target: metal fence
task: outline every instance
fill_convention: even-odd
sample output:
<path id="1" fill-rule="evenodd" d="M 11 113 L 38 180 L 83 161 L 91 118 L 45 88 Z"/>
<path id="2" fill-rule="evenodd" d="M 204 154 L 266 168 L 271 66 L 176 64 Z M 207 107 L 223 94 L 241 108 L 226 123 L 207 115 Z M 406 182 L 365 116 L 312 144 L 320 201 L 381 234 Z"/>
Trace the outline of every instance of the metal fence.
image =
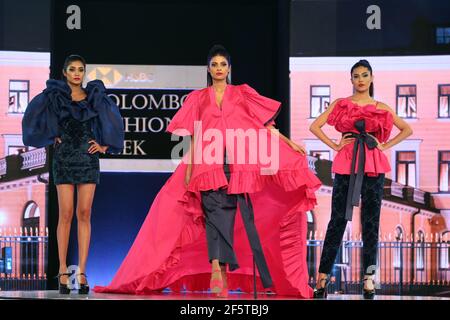
<path id="1" fill-rule="evenodd" d="M 381 241 L 378 246 L 378 263 L 375 277 L 377 293 L 388 295 L 413 295 L 417 296 L 432 295 L 450 296 L 450 273 L 449 262 L 450 244 L 444 241 L 436 242 L 415 242 L 393 241 Z M 328 289 L 328 293 L 347 294 L 361 294 L 363 287 L 362 249 L 363 245 L 362 241 L 343 241 L 339 250 L 331 276 L 331 281 Z M 324 240 L 310 240 L 307 242 L 308 266 L 311 287 L 315 287 Z"/>
<path id="2" fill-rule="evenodd" d="M 9 230 L 0 230 L 0 246 L 1 250 L 0 269 L 0 290 L 6 291 L 19 290 L 46 290 L 46 278 L 48 247 L 48 230 L 39 230 L 36 228 L 27 228 L 13 229 L 9 228 Z"/>

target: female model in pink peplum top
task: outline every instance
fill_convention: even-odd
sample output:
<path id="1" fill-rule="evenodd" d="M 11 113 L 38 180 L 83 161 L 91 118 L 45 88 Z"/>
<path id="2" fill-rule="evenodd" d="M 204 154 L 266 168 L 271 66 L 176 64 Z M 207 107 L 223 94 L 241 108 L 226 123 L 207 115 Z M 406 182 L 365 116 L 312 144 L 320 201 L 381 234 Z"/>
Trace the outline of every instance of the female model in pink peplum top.
<path id="1" fill-rule="evenodd" d="M 360 60 L 351 69 L 351 79 L 354 89 L 354 94 L 350 97 L 337 100 L 311 124 L 310 129 L 319 139 L 337 152 L 332 165 L 332 171 L 335 175 L 333 186 L 331 219 L 328 226 L 321 258 L 318 281 L 314 294 L 314 298 L 326 298 L 330 274 L 348 221 L 352 219 L 353 206 L 358 206 L 360 197 L 362 198 L 361 220 L 362 224 L 363 250 L 364 286 L 363 294 L 365 299 L 373 299 L 375 294 L 373 277 L 376 269 L 379 223 L 385 173 L 390 172 L 390 165 L 383 151 L 397 144 L 413 133 L 410 126 L 400 118 L 385 104 L 373 99 L 373 81 L 372 68 L 367 60 Z M 321 127 L 327 123 L 343 134 L 338 145 L 325 135 Z M 392 139 L 388 141 L 393 124 L 400 129 L 400 133 Z"/>

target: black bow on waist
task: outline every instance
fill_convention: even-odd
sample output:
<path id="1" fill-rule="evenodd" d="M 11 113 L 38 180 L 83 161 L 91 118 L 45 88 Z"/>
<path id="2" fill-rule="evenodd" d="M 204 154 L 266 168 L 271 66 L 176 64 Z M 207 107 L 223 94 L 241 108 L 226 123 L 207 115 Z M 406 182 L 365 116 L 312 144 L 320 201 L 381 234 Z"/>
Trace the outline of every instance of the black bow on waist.
<path id="1" fill-rule="evenodd" d="M 365 151 L 364 144 L 370 149 L 373 149 L 377 147 L 377 141 L 366 132 L 364 119 L 355 122 L 354 125 L 359 133 L 349 132 L 344 133 L 343 135 L 347 134 L 351 134 L 351 137 L 355 138 L 352 157 L 350 178 L 346 204 L 346 210 L 345 217 L 347 221 L 352 221 L 353 207 L 358 206 L 361 193 L 363 179 L 364 175 L 365 159 Z M 356 156 L 358 155 L 358 168 L 356 176 L 355 174 Z"/>

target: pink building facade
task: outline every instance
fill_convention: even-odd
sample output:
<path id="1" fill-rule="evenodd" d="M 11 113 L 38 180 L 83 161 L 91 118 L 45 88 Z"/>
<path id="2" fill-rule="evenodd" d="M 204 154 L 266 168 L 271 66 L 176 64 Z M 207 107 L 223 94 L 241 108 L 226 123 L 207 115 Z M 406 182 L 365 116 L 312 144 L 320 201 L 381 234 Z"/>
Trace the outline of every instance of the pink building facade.
<path id="1" fill-rule="evenodd" d="M 46 183 L 48 179 L 48 173 L 42 171 L 46 163 L 46 156 L 45 149 L 39 149 L 27 148 L 23 146 L 21 132 L 21 121 L 29 101 L 45 88 L 45 83 L 49 76 L 50 53 L 0 51 L 0 194 L 0 236 L 2 247 L 7 246 L 13 247 L 13 276 L 43 277 L 45 272 L 43 263 L 37 261 L 43 261 L 45 247 L 41 239 L 31 246 L 16 243 L 13 236 L 47 236 L 46 214 Z M 37 260 L 33 261 L 34 266 L 28 269 L 24 266 L 30 261 L 31 253 Z M 22 263 L 18 262 L 22 256 Z M 24 255 L 28 257 L 26 262 Z M 28 238 L 30 242 L 33 238 Z"/>
<path id="2" fill-rule="evenodd" d="M 380 229 L 380 241 L 404 241 L 443 244 L 444 249 L 436 251 L 437 256 L 415 257 L 422 253 L 416 250 L 411 252 L 414 257 L 404 257 L 405 264 L 416 260 L 414 268 L 419 268 L 425 263 L 435 274 L 448 269 L 448 243 L 450 239 L 450 190 L 449 177 L 450 155 L 450 122 L 450 56 L 411 56 L 409 57 L 352 57 L 290 58 L 291 107 L 291 138 L 306 147 L 309 155 L 325 160 L 333 160 L 335 152 L 319 140 L 309 131 L 309 127 L 316 117 L 327 108 L 330 103 L 336 99 L 352 95 L 352 87 L 350 79 L 350 67 L 360 59 L 366 59 L 371 63 L 374 73 L 374 99 L 388 104 L 397 114 L 410 124 L 414 132 L 408 139 L 385 152 L 390 162 L 392 170 L 386 177 L 393 182 L 386 191 L 382 206 Z M 311 225 L 309 239 L 323 239 L 331 213 L 331 183 L 323 185 L 318 193 L 319 205 L 307 216 Z M 348 226 L 345 237 L 349 240 L 358 240 L 361 236 L 360 218 L 355 209 L 354 219 Z M 332 127 L 325 125 L 323 129 L 327 135 L 336 141 L 340 140 L 340 134 Z M 397 261 L 396 252 L 392 249 L 392 256 L 379 259 L 388 259 L 381 265 L 394 268 Z M 405 192 L 411 193 L 410 201 L 405 201 Z M 398 134 L 398 129 L 394 128 L 391 138 Z M 416 270 L 406 270 L 412 274 Z M 433 261 L 434 265 L 426 263 Z"/>

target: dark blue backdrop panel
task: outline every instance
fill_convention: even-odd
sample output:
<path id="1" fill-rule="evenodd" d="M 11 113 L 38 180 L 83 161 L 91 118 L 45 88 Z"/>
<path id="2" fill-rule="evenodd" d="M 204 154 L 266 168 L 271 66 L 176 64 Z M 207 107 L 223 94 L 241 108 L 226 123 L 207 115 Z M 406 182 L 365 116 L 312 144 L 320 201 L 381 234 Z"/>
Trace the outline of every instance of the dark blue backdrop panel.
<path id="1" fill-rule="evenodd" d="M 193 1 L 179 0 L 149 1 L 135 0 L 121 1 L 79 0 L 52 0 L 51 74 L 52 78 L 60 78 L 64 59 L 71 53 L 81 54 L 89 64 L 166 65 L 205 65 L 209 48 L 216 43 L 223 44 L 232 54 L 234 84 L 248 83 L 262 94 L 283 101 L 282 115 L 277 119 L 277 124 L 284 134 L 288 134 L 289 114 L 288 40 L 289 2 L 274 0 L 197 0 Z M 102 174 L 102 179 L 95 198 L 92 215 L 92 238 L 87 270 L 91 284 L 108 282 L 119 266 L 141 225 L 154 197 L 168 175 L 152 174 Z M 56 235 L 58 211 L 57 193 L 54 186 L 50 184 L 48 200 L 49 247 L 47 272 L 49 279 L 47 289 L 57 289 L 56 275 L 59 269 Z M 81 29 L 67 29 L 67 20 L 71 18 L 66 9 L 73 4 L 79 6 L 81 14 Z M 74 223 L 71 236 L 68 263 L 77 264 L 76 229 Z"/>
<path id="2" fill-rule="evenodd" d="M 96 191 L 92 211 L 92 235 L 87 267 L 87 274 L 91 285 L 104 285 L 108 284 L 120 266 L 132 244 L 147 214 L 154 199 L 161 188 L 170 176 L 170 173 L 101 173 L 101 179 Z M 68 265 L 78 265 L 77 227 L 76 218 L 74 218 L 70 239 Z"/>

